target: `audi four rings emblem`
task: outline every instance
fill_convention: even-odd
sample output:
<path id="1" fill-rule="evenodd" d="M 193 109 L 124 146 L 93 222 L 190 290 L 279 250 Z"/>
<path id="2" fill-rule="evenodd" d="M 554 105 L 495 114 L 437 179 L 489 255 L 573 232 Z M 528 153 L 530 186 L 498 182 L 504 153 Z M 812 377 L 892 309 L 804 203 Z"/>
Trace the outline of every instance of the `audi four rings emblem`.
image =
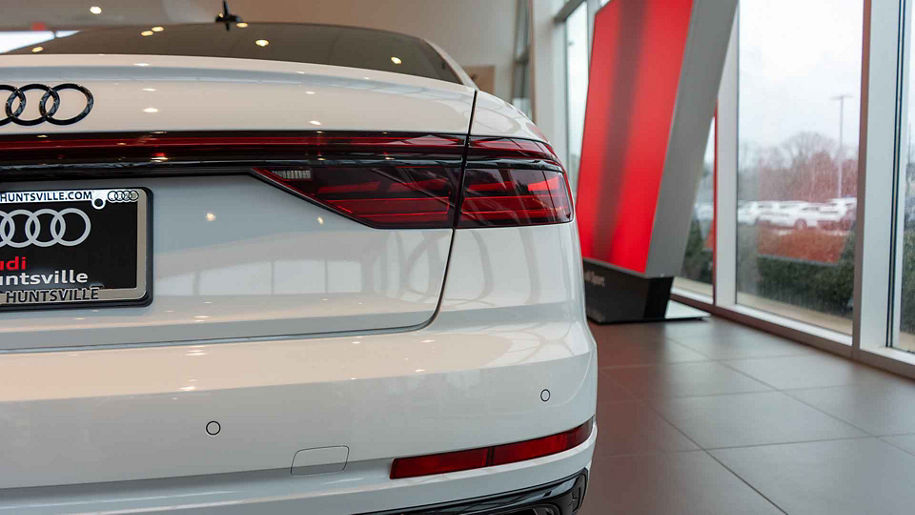
<path id="1" fill-rule="evenodd" d="M 91 222 L 86 213 L 76 208 L 67 208 L 62 210 L 42 209 L 33 212 L 25 209 L 19 209 L 8 212 L 0 211 L 0 247 L 23 248 L 33 245 L 40 247 L 50 247 L 58 244 L 67 247 L 72 247 L 80 244 L 89 237 L 91 230 Z M 82 228 L 81 234 L 74 239 L 66 239 L 69 223 L 81 224 Z M 15 241 L 17 220 L 25 220 L 25 240 Z M 46 237 L 42 238 L 42 226 L 44 222 L 50 222 L 49 233 Z"/>
<path id="2" fill-rule="evenodd" d="M 92 109 L 94 104 L 94 97 L 88 89 L 75 83 L 66 83 L 51 87 L 43 84 L 34 83 L 19 87 L 0 84 L 0 91 L 10 92 L 4 106 L 5 116 L 0 119 L 0 127 L 12 122 L 24 126 L 33 126 L 45 122 L 57 125 L 68 125 L 76 123 L 86 117 Z M 59 118 L 55 117 L 62 104 L 60 92 L 67 90 L 74 90 L 80 93 L 83 98 L 72 99 L 68 96 L 67 101 L 81 102 L 75 107 L 68 105 L 67 112 L 83 107 L 76 115 L 69 118 Z M 25 118 L 21 117 L 27 108 L 27 104 L 37 100 L 38 116 L 33 118 Z M 39 91 L 44 93 L 39 97 L 35 96 L 28 99 L 26 94 L 30 91 Z"/>
<path id="3" fill-rule="evenodd" d="M 112 190 L 107 193 L 107 200 L 110 202 L 136 202 L 139 198 L 139 194 L 137 191 L 129 190 Z"/>

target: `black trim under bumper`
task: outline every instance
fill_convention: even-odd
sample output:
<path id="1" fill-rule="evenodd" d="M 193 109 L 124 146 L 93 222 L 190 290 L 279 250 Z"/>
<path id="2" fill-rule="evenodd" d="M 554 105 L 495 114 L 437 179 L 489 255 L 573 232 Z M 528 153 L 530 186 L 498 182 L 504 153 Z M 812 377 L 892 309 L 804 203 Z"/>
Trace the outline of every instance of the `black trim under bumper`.
<path id="1" fill-rule="evenodd" d="M 421 514 L 435 514 L 450 515 L 463 514 L 488 515 L 575 515 L 580 508 L 586 492 L 588 477 L 588 470 L 584 469 L 578 473 L 561 480 L 544 485 L 502 494 L 459 501 L 374 513 L 370 515 Z"/>

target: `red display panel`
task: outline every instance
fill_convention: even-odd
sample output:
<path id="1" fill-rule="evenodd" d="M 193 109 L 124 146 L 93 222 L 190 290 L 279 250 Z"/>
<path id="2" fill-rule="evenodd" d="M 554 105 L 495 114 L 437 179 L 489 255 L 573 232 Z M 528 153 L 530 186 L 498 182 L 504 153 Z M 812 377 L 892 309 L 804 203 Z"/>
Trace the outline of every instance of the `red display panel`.
<path id="1" fill-rule="evenodd" d="M 666 159 L 685 48 L 689 32 L 693 0 L 613 0 L 598 12 L 595 19 L 581 162 L 579 171 L 577 213 L 583 256 L 641 273 L 645 272 L 652 240 L 652 231 Z"/>

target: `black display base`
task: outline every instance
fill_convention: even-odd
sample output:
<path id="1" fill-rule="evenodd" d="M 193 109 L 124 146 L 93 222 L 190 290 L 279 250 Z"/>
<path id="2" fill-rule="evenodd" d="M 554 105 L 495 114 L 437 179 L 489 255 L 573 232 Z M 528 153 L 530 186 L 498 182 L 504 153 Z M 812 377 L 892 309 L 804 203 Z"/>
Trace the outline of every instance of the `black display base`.
<path id="1" fill-rule="evenodd" d="M 599 324 L 668 320 L 666 316 L 673 277 L 658 278 L 647 278 L 623 271 L 598 262 L 584 260 L 584 269 L 586 309 L 588 318 Z"/>

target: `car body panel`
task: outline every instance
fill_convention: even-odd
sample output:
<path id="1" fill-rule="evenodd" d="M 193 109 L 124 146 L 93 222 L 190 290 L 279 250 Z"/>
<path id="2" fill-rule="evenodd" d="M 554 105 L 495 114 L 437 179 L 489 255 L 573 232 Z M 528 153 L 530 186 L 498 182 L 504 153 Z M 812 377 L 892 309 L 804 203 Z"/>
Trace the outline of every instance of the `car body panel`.
<path id="1" fill-rule="evenodd" d="M 439 302 L 453 230 L 375 230 L 296 197 L 249 176 L 233 176 L 87 180 L 79 182 L 80 187 L 146 187 L 153 192 L 153 302 L 148 306 L 99 310 L 95 308 L 6 312 L 0 313 L 0 349 L 21 349 L 173 342 L 263 336 L 315 334 L 417 326 L 430 320 Z M 17 183 L 15 189 L 66 188 L 67 182 Z"/>
<path id="2" fill-rule="evenodd" d="M 523 489 L 555 480 L 557 476 L 566 477 L 590 466 L 598 431 L 596 424 L 588 441 L 570 451 L 517 463 L 488 468 L 394 481 L 388 480 L 388 463 L 384 461 L 351 464 L 341 473 L 310 476 L 293 476 L 284 470 L 188 478 L 117 482 L 101 484 L 5 490 L 0 498 L 0 513 L 34 513 L 48 514 L 64 512 L 91 513 L 143 513 L 165 511 L 230 514 L 284 514 L 303 511 L 325 515 L 344 515 L 425 505 L 463 499 L 468 491 L 483 496 Z"/>
<path id="3" fill-rule="evenodd" d="M 0 355 L 0 373 L 7 386 L 0 392 L 1 434 L 5 458 L 0 464 L 0 488 L 202 475 L 290 467 L 297 450 L 347 445 L 350 463 L 471 448 L 546 436 L 575 427 L 593 416 L 596 404 L 596 357 L 594 343 L 584 319 L 581 289 L 581 264 L 570 251 L 577 245 L 573 223 L 525 228 L 459 230 L 454 256 L 478 255 L 483 262 L 459 258 L 466 266 L 456 267 L 449 276 L 440 313 L 426 329 L 399 333 L 303 339 L 252 340 L 236 342 Z M 503 242 L 497 255 L 478 252 L 492 237 Z M 206 434 L 205 425 L 215 419 L 223 428 L 217 438 Z M 549 403 L 541 400 L 542 389 L 550 389 Z M 522 267 L 524 257 L 538 261 Z M 507 295 L 494 293 L 512 286 Z"/>
<path id="4" fill-rule="evenodd" d="M 514 106 L 503 100 L 491 94 L 482 91 L 477 94 L 476 104 L 472 126 L 470 132 L 470 136 L 496 136 L 515 137 L 547 142 L 548 140 L 538 127 Z"/>
<path id="5" fill-rule="evenodd" d="M 88 116 L 76 124 L 59 126 L 44 123 L 29 128 L 10 123 L 0 128 L 0 134 L 84 132 L 142 132 L 160 130 L 204 131 L 247 130 L 343 130 L 417 132 L 467 134 L 475 93 L 470 87 L 438 80 L 389 72 L 324 65 L 207 57 L 113 55 L 0 55 L 0 66 L 4 70 L 2 83 L 18 86 L 33 82 L 50 84 L 74 82 L 90 89 L 96 103 Z M 73 96 L 61 94 L 61 117 L 73 116 L 66 110 L 68 104 L 82 101 L 77 92 L 70 92 Z M 23 116 L 30 118 L 37 116 L 37 105 L 30 108 Z"/>

